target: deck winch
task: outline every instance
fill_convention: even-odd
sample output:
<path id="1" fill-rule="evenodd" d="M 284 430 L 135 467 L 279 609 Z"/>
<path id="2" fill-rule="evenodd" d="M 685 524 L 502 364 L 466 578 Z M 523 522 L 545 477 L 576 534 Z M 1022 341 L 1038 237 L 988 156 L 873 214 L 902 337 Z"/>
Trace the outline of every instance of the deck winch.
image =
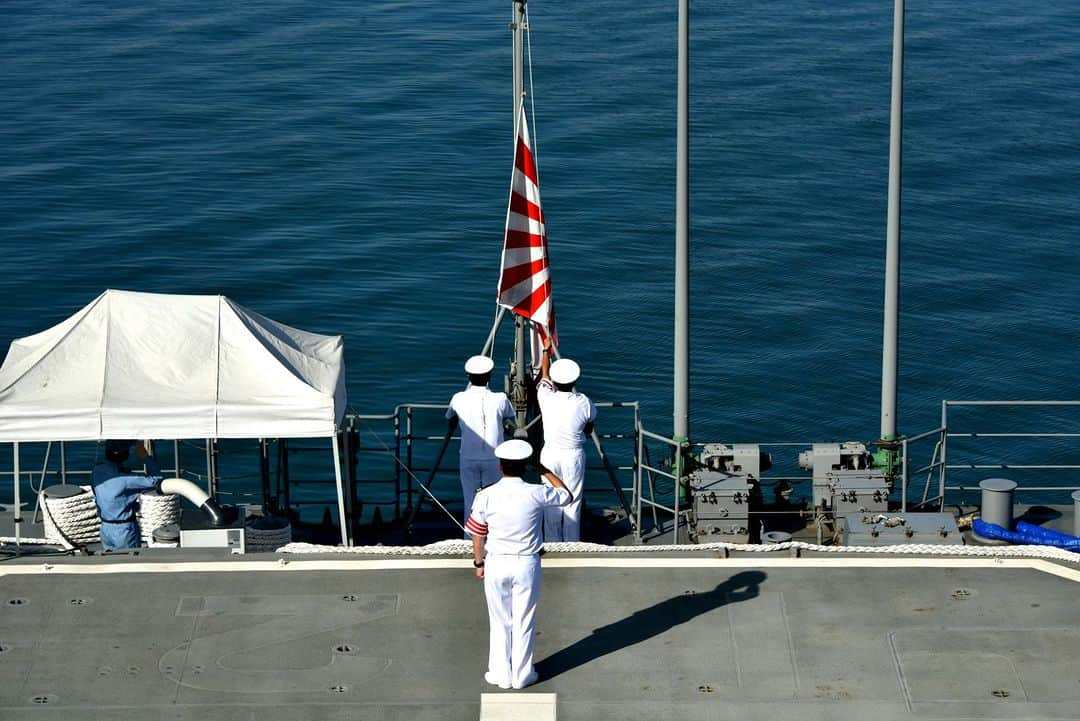
<path id="1" fill-rule="evenodd" d="M 859 442 L 813 444 L 811 450 L 801 452 L 799 456 L 800 469 L 812 471 L 813 483 L 813 507 L 819 509 L 832 511 L 837 517 L 853 513 L 882 512 L 888 511 L 888 500 L 893 486 L 882 470 L 873 466 L 873 456 L 863 443 Z"/>
<path id="2" fill-rule="evenodd" d="M 762 471 L 771 468 L 771 455 L 762 452 L 757 444 L 724 444 L 714 443 L 705 445 L 696 459 L 696 468 L 689 476 L 689 485 L 692 495 L 692 508 L 691 533 L 698 542 L 718 541 L 745 542 L 749 541 L 751 504 L 759 505 L 761 501 L 758 482 Z"/>

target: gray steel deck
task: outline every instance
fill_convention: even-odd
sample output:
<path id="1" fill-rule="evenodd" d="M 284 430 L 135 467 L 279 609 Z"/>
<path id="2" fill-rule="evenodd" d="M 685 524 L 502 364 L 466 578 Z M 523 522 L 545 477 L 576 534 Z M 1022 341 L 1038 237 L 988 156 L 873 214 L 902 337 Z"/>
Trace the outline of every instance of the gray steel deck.
<path id="1" fill-rule="evenodd" d="M 542 681 L 528 691 L 557 693 L 559 719 L 1080 719 L 1080 574 L 1076 567 L 1044 566 L 1046 570 L 972 559 L 899 560 L 875 558 L 546 558 L 536 653 Z M 0 571 L 0 718 L 63 719 L 478 719 L 481 693 L 499 692 L 482 681 L 487 649 L 487 620 L 481 587 L 464 559 L 388 562 L 418 566 L 377 569 L 371 560 L 291 558 L 286 565 L 246 558 L 225 559 L 145 550 L 135 557 L 4 562 Z"/>

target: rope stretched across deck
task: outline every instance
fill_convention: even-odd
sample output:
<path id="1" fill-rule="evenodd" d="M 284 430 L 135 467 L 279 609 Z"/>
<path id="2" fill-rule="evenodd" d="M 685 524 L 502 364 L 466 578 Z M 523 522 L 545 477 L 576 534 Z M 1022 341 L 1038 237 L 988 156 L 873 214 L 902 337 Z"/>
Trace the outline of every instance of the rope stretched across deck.
<path id="1" fill-rule="evenodd" d="M 797 541 L 769 545 L 726 543 L 722 542 L 691 545 L 613 546 L 580 542 L 559 542 L 545 543 L 543 549 L 550 553 L 582 553 L 599 554 L 695 552 L 700 551 L 727 551 L 761 553 L 772 553 L 795 550 L 841 555 L 848 554 L 865 554 L 915 555 L 999 558 L 1031 558 L 1064 561 L 1080 565 L 1080 554 L 1046 546 L 951 546 L 928 544 L 914 544 L 883 546 L 829 546 Z M 341 554 L 399 556 L 451 556 L 472 553 L 471 541 L 452 539 L 421 546 L 369 546 L 345 547 L 292 542 L 276 550 L 279 554 Z"/>

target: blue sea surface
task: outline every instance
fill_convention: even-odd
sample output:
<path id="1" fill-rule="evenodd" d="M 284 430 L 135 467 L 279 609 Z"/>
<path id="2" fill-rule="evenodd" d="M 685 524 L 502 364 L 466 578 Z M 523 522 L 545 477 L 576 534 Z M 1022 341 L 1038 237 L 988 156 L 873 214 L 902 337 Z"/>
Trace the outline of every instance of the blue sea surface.
<path id="1" fill-rule="evenodd" d="M 350 409 L 387 414 L 404 401 L 444 403 L 462 384 L 461 363 L 482 348 L 492 322 L 513 145 L 513 108 L 508 0 L 433 3 L 267 0 L 257 3 L 36 2 L 7 0 L 0 25 L 0 235 L 2 242 L 0 347 L 59 322 L 108 288 L 223 295 L 288 325 L 345 337 Z M 691 49 L 692 437 L 726 442 L 868 440 L 878 437 L 892 18 L 892 2 L 762 0 L 749 3 L 693 3 Z M 907 5 L 898 429 L 912 435 L 939 425 L 942 399 L 1076 399 L 1080 209 L 1080 7 L 1070 3 L 932 0 Z M 533 112 L 562 351 L 583 365 L 582 389 L 598 400 L 640 400 L 647 428 L 671 432 L 672 392 L 676 2 L 535 0 L 530 4 Z M 1029 431 L 1075 431 L 1080 414 L 1062 409 L 1015 421 Z M 1039 445 L 1040 462 L 1077 463 L 1075 438 Z M 509 325 L 499 334 L 498 361 L 511 355 Z"/>

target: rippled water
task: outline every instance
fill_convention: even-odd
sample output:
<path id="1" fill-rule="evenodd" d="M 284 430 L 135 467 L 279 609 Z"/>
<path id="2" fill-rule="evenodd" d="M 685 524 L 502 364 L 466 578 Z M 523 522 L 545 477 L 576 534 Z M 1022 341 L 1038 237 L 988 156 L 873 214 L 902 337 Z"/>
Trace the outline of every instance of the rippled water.
<path id="1" fill-rule="evenodd" d="M 359 412 L 388 412 L 401 401 L 443 402 L 461 385 L 460 362 L 481 347 L 491 324 L 512 151 L 509 1 L 447 3 L 263 1 L 257 4 L 10 2 L 4 4 L 0 48 L 6 86 L 0 112 L 0 218 L 5 260 L 0 280 L 0 345 L 58 322 L 108 287 L 224 295 L 287 324 L 346 337 L 350 405 Z M 892 6 L 891 2 L 764 2 L 695 4 L 692 21 L 692 434 L 700 440 L 822 440 L 877 437 L 878 428 Z M 907 31 L 899 427 L 910 434 L 936 426 L 942 398 L 1075 398 L 1080 160 L 1080 13 L 1068 4 L 939 1 L 908 4 Z M 670 431 L 674 198 L 675 2 L 531 2 L 536 131 L 563 351 L 582 362 L 582 388 L 598 399 L 640 400 L 649 427 Z M 1066 414 L 1055 414 L 1033 431 L 1058 429 Z M 1075 446 L 1063 440 L 1052 447 L 1057 458 Z"/>

